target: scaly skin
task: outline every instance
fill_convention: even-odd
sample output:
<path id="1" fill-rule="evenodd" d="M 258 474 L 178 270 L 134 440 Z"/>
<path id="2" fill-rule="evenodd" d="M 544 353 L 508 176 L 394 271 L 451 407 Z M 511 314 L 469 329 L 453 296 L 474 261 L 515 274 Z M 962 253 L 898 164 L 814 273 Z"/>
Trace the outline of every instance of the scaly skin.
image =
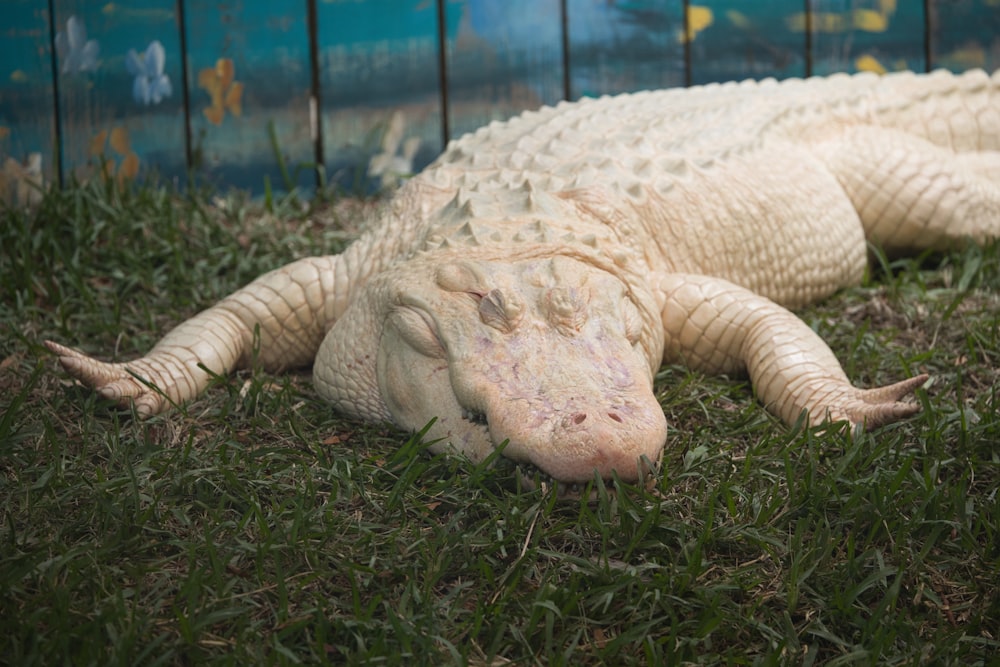
<path id="1" fill-rule="evenodd" d="M 661 458 L 668 427 L 652 392 L 652 376 L 663 361 L 682 362 L 708 372 L 747 372 L 762 403 L 788 423 L 806 413 L 811 424 L 840 419 L 870 428 L 917 412 L 906 397 L 927 379 L 922 375 L 869 391 L 854 388 L 824 341 L 789 311 L 859 281 L 866 264 L 866 237 L 896 253 L 1000 237 L 1000 76 L 973 71 L 961 76 L 907 74 L 715 85 L 562 104 L 488 126 L 451 144 L 436 162 L 401 188 L 366 234 L 341 255 L 300 260 L 263 276 L 170 332 L 151 352 L 135 361 L 111 365 L 48 341 L 69 374 L 145 416 L 196 396 L 209 381 L 199 364 L 221 374 L 246 365 L 259 326 L 261 365 L 272 370 L 313 363 L 317 391 L 343 413 L 415 430 L 437 417 L 427 437 L 480 461 L 505 441 L 504 455 L 566 482 L 586 481 L 596 474 L 636 480 Z"/>

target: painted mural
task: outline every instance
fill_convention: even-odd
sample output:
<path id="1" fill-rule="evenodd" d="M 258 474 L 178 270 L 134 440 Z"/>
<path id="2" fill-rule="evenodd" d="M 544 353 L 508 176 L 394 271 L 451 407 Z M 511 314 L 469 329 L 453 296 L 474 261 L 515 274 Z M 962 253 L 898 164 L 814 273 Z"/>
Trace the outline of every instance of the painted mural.
<path id="1" fill-rule="evenodd" d="M 131 1 L 5 0 L 0 43 L 0 200 L 30 202 L 45 185 L 73 179 L 107 178 L 123 184 L 152 177 L 184 187 L 192 179 L 222 188 L 238 187 L 255 193 L 330 185 L 362 190 L 391 185 L 422 168 L 440 152 L 447 139 L 518 112 L 565 99 L 742 78 L 785 77 L 834 72 L 987 68 L 1000 68 L 1000 0 L 622 0 L 301 0 L 295 3 L 254 0 L 137 0 Z"/>

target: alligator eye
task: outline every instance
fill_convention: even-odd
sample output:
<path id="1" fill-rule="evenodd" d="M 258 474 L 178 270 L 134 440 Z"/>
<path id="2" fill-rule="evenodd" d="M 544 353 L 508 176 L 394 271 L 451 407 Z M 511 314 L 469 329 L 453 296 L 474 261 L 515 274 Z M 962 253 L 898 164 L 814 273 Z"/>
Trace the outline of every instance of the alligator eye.
<path id="1" fill-rule="evenodd" d="M 446 352 L 437 333 L 436 325 L 430 315 L 421 310 L 410 307 L 400 307 L 393 311 L 389 319 L 389 323 L 394 326 L 408 345 L 420 354 L 432 358 L 446 358 Z"/>

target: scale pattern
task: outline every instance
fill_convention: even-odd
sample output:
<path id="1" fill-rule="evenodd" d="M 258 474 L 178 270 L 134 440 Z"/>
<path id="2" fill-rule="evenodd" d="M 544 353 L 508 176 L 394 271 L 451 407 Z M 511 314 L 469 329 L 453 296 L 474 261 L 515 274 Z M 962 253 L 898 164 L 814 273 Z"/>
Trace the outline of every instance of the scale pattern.
<path id="1" fill-rule="evenodd" d="M 342 412 L 415 430 L 436 419 L 427 436 L 478 460 L 505 442 L 504 455 L 566 482 L 586 481 L 596 474 L 635 480 L 659 460 L 666 440 L 666 423 L 651 388 L 659 364 L 679 361 L 708 372 L 747 372 L 762 403 L 788 423 L 806 413 L 813 424 L 839 419 L 869 428 L 911 415 L 918 408 L 905 397 L 927 379 L 920 375 L 880 389 L 854 388 L 825 342 L 789 311 L 859 281 L 865 269 L 868 240 L 899 253 L 1000 237 L 1000 75 L 974 71 L 957 76 L 946 73 L 836 76 L 802 81 L 733 83 L 564 103 L 485 127 L 450 144 L 436 162 L 406 183 L 376 217 L 367 232 L 341 255 L 303 259 L 263 276 L 170 332 L 145 357 L 111 364 L 47 341 L 69 374 L 145 416 L 198 395 L 213 373 L 227 373 L 250 363 L 255 330 L 260 330 L 259 364 L 274 370 L 313 362 L 316 390 Z"/>

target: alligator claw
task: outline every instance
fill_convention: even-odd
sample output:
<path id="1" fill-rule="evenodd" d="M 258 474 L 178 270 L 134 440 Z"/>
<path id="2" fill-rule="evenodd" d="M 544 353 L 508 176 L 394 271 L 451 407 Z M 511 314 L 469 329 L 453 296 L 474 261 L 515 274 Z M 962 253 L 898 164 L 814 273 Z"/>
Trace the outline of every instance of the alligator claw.
<path id="1" fill-rule="evenodd" d="M 887 386 L 863 390 L 855 389 L 853 397 L 840 409 L 830 409 L 830 419 L 845 419 L 856 425 L 861 425 L 867 430 L 872 430 L 881 426 L 910 417 L 920 412 L 921 408 L 919 404 L 908 402 L 902 400 L 927 382 L 929 375 L 922 374 Z"/>
<path id="2" fill-rule="evenodd" d="M 167 408 L 167 397 L 150 384 L 140 380 L 140 376 L 148 376 L 148 369 L 143 369 L 141 360 L 127 364 L 102 362 L 74 349 L 47 340 L 43 343 L 49 351 L 56 355 L 61 366 L 68 374 L 83 384 L 95 390 L 103 397 L 113 401 L 120 407 L 128 407 L 130 402 L 141 417 L 147 417 L 160 412 Z"/>

